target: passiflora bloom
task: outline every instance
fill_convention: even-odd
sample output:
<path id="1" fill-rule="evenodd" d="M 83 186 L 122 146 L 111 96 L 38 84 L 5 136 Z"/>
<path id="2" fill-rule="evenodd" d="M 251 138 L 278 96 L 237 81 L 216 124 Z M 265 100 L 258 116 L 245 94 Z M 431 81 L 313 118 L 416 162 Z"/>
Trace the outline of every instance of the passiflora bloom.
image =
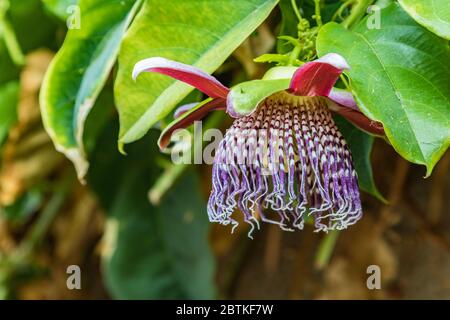
<path id="1" fill-rule="evenodd" d="M 212 189 L 208 204 L 209 221 L 237 225 L 234 215 L 237 209 L 243 213 L 246 222 L 259 227 L 258 220 L 280 225 L 283 229 L 302 228 L 307 217 L 313 218 L 316 231 L 322 230 L 343 229 L 359 220 L 362 214 L 358 184 L 350 150 L 332 118 L 332 111 L 340 114 L 365 131 L 378 135 L 384 134 L 382 125 L 367 118 L 358 108 L 350 92 L 332 88 L 341 73 L 350 67 L 342 56 L 332 53 L 317 60 L 306 63 L 299 68 L 277 67 L 269 71 L 259 85 L 263 88 L 260 101 L 250 108 L 241 108 L 233 97 L 233 92 L 207 73 L 188 65 L 158 57 L 148 58 L 137 63 L 133 72 L 134 80 L 142 72 L 158 72 L 192 85 L 210 97 L 199 105 L 182 107 L 175 112 L 176 119 L 161 135 L 159 143 L 161 149 L 166 148 L 174 131 L 188 126 L 214 110 L 224 110 L 235 119 L 232 127 L 228 129 L 216 152 L 212 172 Z M 266 85 L 278 84 L 274 90 L 263 90 Z"/>

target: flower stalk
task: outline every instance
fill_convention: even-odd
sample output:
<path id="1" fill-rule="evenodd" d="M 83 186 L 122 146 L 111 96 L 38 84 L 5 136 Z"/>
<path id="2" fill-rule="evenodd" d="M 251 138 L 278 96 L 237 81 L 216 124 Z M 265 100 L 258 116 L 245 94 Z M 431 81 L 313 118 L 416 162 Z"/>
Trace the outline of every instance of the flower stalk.
<path id="1" fill-rule="evenodd" d="M 346 17 L 342 23 L 342 24 L 345 28 L 350 29 L 360 21 L 364 16 L 367 12 L 368 7 L 375 1 L 373 0 L 353 0 L 353 4 L 351 8 L 350 14 Z"/>
<path id="2" fill-rule="evenodd" d="M 16 36 L 13 28 L 9 20 L 7 19 L 6 14 L 9 8 L 9 0 L 0 0 L 0 38 L 3 38 L 6 47 L 12 60 L 17 66 L 21 66 L 25 64 L 25 57 L 22 51 L 19 43 Z"/>
<path id="3" fill-rule="evenodd" d="M 314 264 L 316 270 L 322 270 L 328 265 L 335 248 L 340 232 L 339 230 L 332 230 L 323 237 L 320 243 L 316 253 Z"/>
<path id="4" fill-rule="evenodd" d="M 320 4 L 320 0 L 314 0 L 315 6 L 315 12 L 314 19 L 316 20 L 317 26 L 319 29 L 322 25 L 321 11 Z"/>

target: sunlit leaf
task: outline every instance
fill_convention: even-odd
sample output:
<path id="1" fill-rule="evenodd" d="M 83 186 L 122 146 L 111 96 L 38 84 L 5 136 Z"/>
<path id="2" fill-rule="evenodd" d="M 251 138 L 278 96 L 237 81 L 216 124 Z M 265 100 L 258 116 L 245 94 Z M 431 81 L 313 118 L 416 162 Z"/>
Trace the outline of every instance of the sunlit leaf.
<path id="1" fill-rule="evenodd" d="M 43 2 L 50 11 L 55 15 L 61 19 L 66 19 L 70 16 L 68 15 L 75 13 L 75 11 L 69 10 L 80 1 L 78 0 L 42 0 Z"/>
<path id="2" fill-rule="evenodd" d="M 420 0 L 399 0 L 399 2 L 403 8 L 407 11 L 409 15 L 413 18 L 420 24 L 441 37 L 450 40 L 450 6 L 448 0 L 432 0 L 428 1 Z"/>
<path id="3" fill-rule="evenodd" d="M 420 26 L 401 9 L 396 3 L 381 11 L 382 29 L 368 29 L 364 19 L 352 32 L 335 23 L 329 23 L 322 28 L 318 37 L 317 46 L 320 56 L 334 51 L 345 57 L 352 69 L 348 72 L 353 92 L 362 111 L 372 119 L 382 122 L 387 136 L 398 153 L 411 162 L 426 165 L 428 176 L 436 163 L 450 145 L 450 73 L 450 51 L 447 43 Z"/>
<path id="4" fill-rule="evenodd" d="M 119 69 L 115 89 L 115 96 L 121 124 L 119 139 L 120 144 L 128 143 L 139 139 L 148 131 L 151 126 L 168 114 L 181 99 L 189 93 L 192 87 L 158 74 L 143 74 L 135 83 L 130 76 L 134 66 L 140 60 L 155 56 L 159 56 L 193 65 L 209 73 L 213 72 L 220 66 L 239 44 L 257 28 L 269 14 L 276 4 L 278 0 L 230 0 L 200 1 L 194 0 L 170 1 L 148 0 L 128 31 L 121 49 L 119 60 Z"/>
<path id="5" fill-rule="evenodd" d="M 48 70 L 42 87 L 40 99 L 42 115 L 45 127 L 55 144 L 56 148 L 73 161 L 78 172 L 78 176 L 82 178 L 86 173 L 88 166 L 83 148 L 83 130 L 85 120 L 96 99 L 107 79 L 111 69 L 115 62 L 122 38 L 139 5 L 139 1 L 131 0 L 114 1 L 104 0 L 81 0 L 79 4 L 82 16 L 80 23 L 80 29 L 70 29 L 64 43 Z"/>

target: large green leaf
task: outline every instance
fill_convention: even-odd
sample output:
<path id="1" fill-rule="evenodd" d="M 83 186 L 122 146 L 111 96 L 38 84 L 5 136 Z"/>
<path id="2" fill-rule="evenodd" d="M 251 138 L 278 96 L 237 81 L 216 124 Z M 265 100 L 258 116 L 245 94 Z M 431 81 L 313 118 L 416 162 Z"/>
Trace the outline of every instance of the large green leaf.
<path id="1" fill-rule="evenodd" d="M 119 112 L 121 125 L 119 139 L 119 144 L 132 142 L 142 137 L 150 127 L 169 113 L 173 108 L 192 88 L 180 82 L 158 74 L 142 74 L 135 83 L 131 77 L 133 67 L 139 60 L 154 56 L 160 56 L 196 66 L 210 73 L 217 69 L 233 51 L 268 15 L 279 0 L 219 0 L 211 1 L 189 0 L 166 1 L 154 0 L 147 0 L 144 7 L 135 20 L 127 33 L 119 55 L 119 69 L 115 89 L 116 102 Z"/>
<path id="2" fill-rule="evenodd" d="M 143 139 L 130 146 L 127 157 L 118 153 L 115 141 L 111 137 L 118 133 L 117 128 L 110 128 L 104 131 L 91 158 L 92 167 L 88 175 L 88 181 L 98 195 L 107 212 L 108 217 L 105 238 L 106 251 L 103 263 L 103 272 L 107 288 L 115 298 L 124 299 L 199 299 L 214 298 L 214 265 L 212 255 L 208 245 L 208 222 L 205 202 L 200 195 L 199 181 L 192 171 L 187 172 L 175 185 L 157 207 L 150 204 L 147 193 L 154 184 L 161 171 L 155 163 L 155 158 L 159 154 L 156 143 L 158 134 L 154 129 Z"/>
<path id="3" fill-rule="evenodd" d="M 334 119 L 340 131 L 343 135 L 352 153 L 353 162 L 358 176 L 358 181 L 360 188 L 366 192 L 371 194 L 384 202 L 386 201 L 377 188 L 374 181 L 370 159 L 374 138 L 366 133 L 358 129 L 353 125 L 342 117 L 335 114 Z"/>
<path id="4" fill-rule="evenodd" d="M 450 41 L 450 6 L 448 0 L 398 0 L 401 5 L 409 14 L 413 18 L 419 23 L 438 35 Z"/>
<path id="5" fill-rule="evenodd" d="M 320 56 L 333 51 L 342 55 L 347 59 L 351 69 L 348 74 L 353 92 L 362 111 L 371 118 L 382 122 L 387 136 L 397 152 L 411 162 L 426 165 L 428 176 L 436 163 L 450 145 L 450 72 L 450 51 L 447 43 L 419 25 L 402 10 L 396 3 L 381 11 L 382 30 L 368 29 L 364 19 L 352 32 L 335 23 L 329 23 L 322 28 L 317 39 L 317 48 Z"/>
<path id="6" fill-rule="evenodd" d="M 13 81 L 1 86 L 0 87 L 0 146 L 2 145 L 8 135 L 10 127 L 16 122 L 17 116 L 17 107 L 19 92 L 19 86 L 18 82 Z"/>
<path id="7" fill-rule="evenodd" d="M 82 13 L 80 29 L 70 29 L 62 47 L 52 62 L 48 70 L 42 87 L 40 99 L 42 115 L 45 127 L 55 144 L 56 148 L 73 161 L 80 178 L 84 176 L 88 167 L 83 148 L 83 130 L 85 120 L 96 99 L 107 79 L 116 59 L 122 38 L 139 5 L 139 1 L 133 0 L 80 0 L 80 9 Z"/>

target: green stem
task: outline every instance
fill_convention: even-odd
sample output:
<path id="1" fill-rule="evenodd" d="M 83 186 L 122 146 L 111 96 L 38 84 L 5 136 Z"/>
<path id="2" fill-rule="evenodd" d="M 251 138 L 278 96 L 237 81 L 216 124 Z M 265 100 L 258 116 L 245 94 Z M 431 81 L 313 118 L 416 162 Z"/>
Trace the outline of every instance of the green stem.
<path id="1" fill-rule="evenodd" d="M 291 52 L 289 56 L 288 65 L 290 66 L 294 66 L 297 59 L 301 51 L 301 47 L 298 45 L 294 47 L 294 48 Z"/>
<path id="2" fill-rule="evenodd" d="M 350 13 L 344 20 L 342 24 L 345 28 L 349 29 L 359 22 L 367 12 L 367 8 L 372 4 L 374 0 L 356 0 L 355 4 L 352 7 Z"/>
<path id="3" fill-rule="evenodd" d="M 25 64 L 25 57 L 21 49 L 13 29 L 9 21 L 5 20 L 2 23 L 3 30 L 4 34 L 3 34 L 6 46 L 11 57 L 13 61 L 17 66 L 21 66 Z"/>
<path id="4" fill-rule="evenodd" d="M 350 86 L 349 83 L 343 74 L 342 75 L 341 73 L 340 78 L 346 87 L 347 90 L 350 90 Z"/>
<path id="5" fill-rule="evenodd" d="M 327 234 L 325 235 L 320 244 L 316 254 L 315 261 L 314 265 L 317 270 L 321 270 L 328 265 L 332 255 L 337 240 L 339 235 L 340 231 L 336 230 L 332 230 Z"/>
<path id="6" fill-rule="evenodd" d="M 5 0 L 0 0 L 0 36 L 4 39 L 6 47 L 8 51 L 11 58 L 16 65 L 21 66 L 25 64 L 25 57 L 21 49 L 15 33 L 13 28 L 11 24 L 8 20 L 6 16 L 6 12 L 9 7 L 9 1 Z"/>
<path id="7" fill-rule="evenodd" d="M 320 4 L 320 0 L 314 0 L 315 4 L 315 13 L 314 18 L 316 21 L 318 27 L 320 28 L 322 25 L 321 13 Z"/>
<path id="8" fill-rule="evenodd" d="M 165 170 L 157 180 L 149 191 L 148 195 L 150 202 L 154 205 L 158 205 L 163 197 L 170 189 L 185 170 L 189 166 L 185 164 L 179 164 L 177 165 L 172 165 Z"/>
<path id="9" fill-rule="evenodd" d="M 342 15 L 345 9 L 347 9 L 347 7 L 351 6 L 355 0 L 347 0 L 347 1 L 343 3 L 340 7 L 334 14 L 332 17 L 331 21 L 335 21 L 338 17 L 341 19 L 342 19 Z"/>
<path id="10" fill-rule="evenodd" d="M 68 193 L 75 179 L 74 175 L 70 172 L 63 177 L 61 183 L 57 187 L 49 201 L 39 216 L 37 220 L 18 248 L 15 255 L 14 254 L 15 261 L 23 261 L 30 255 L 45 235 L 52 222 L 64 203 Z"/>
<path id="11" fill-rule="evenodd" d="M 296 0 L 291 0 L 291 4 L 294 12 L 299 21 L 303 20 L 302 19 L 302 17 L 296 3 Z"/>

